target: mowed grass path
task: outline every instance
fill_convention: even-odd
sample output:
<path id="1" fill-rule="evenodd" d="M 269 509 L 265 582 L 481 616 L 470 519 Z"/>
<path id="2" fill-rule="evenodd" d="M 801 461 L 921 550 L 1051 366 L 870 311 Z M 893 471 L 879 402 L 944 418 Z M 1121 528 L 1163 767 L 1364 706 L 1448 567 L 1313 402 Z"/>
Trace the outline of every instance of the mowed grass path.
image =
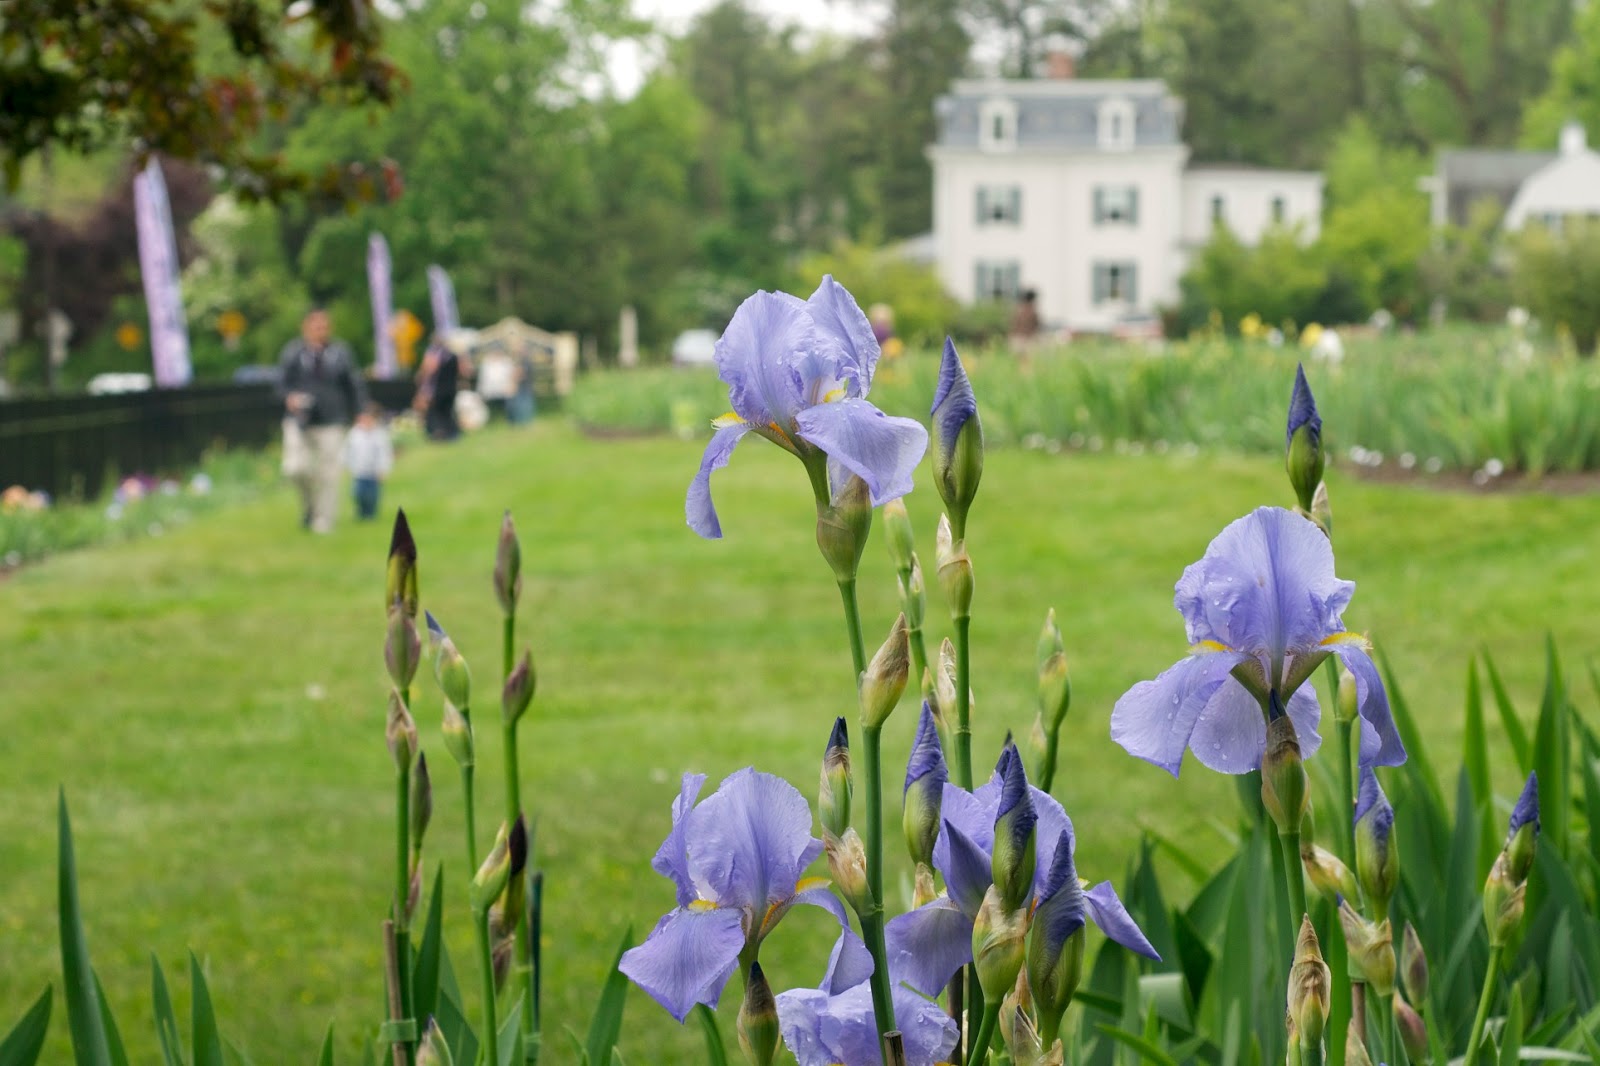
<path id="1" fill-rule="evenodd" d="M 378 931 L 390 888 L 392 772 L 383 739 L 382 589 L 388 526 L 344 524 L 328 539 L 300 534 L 291 495 L 283 491 L 158 538 L 58 557 L 0 583 L 0 730 L 5 802 L 0 808 L 0 1021 L 7 1025 L 59 970 L 54 904 L 54 804 L 59 783 L 71 801 L 91 949 L 137 1060 L 150 1063 L 149 952 L 162 958 L 187 1010 L 186 950 L 206 962 L 225 1031 L 260 1063 L 309 1062 L 330 1019 L 348 1050 L 382 1011 Z M 582 1029 L 616 940 L 629 923 L 641 938 L 673 900 L 670 885 L 649 870 L 683 770 L 720 776 L 749 763 L 786 776 L 810 795 L 832 716 L 855 712 L 836 589 L 816 552 L 806 478 L 791 457 L 753 440 L 715 482 L 727 539 L 707 543 L 684 528 L 681 500 L 702 446 L 667 439 L 594 442 L 550 420 L 529 433 L 500 433 L 404 454 L 384 506 L 405 505 L 421 548 L 421 598 L 452 632 L 474 668 L 480 713 L 481 848 L 499 812 L 498 622 L 488 578 L 501 508 L 512 507 L 522 535 L 526 584 L 522 630 L 538 657 L 540 694 L 523 731 L 527 797 L 538 818 L 538 858 L 547 871 L 546 959 L 552 1062 L 570 1061 L 561 1027 Z M 1144 826 L 1174 834 L 1211 859 L 1225 847 L 1211 826 L 1235 810 L 1232 783 L 1191 763 L 1180 782 L 1122 753 L 1106 736 L 1115 697 L 1184 653 L 1183 627 L 1170 602 L 1173 581 L 1230 519 L 1289 495 L 1279 463 L 1259 459 L 1085 456 L 1006 451 L 991 455 L 968 537 L 975 564 L 975 763 L 989 765 L 1006 730 L 1031 723 L 1035 638 L 1046 608 L 1056 607 L 1071 657 L 1075 696 L 1056 789 L 1077 824 L 1085 876 L 1120 878 Z M 1537 691 L 1546 629 L 1574 661 L 1595 655 L 1597 498 L 1451 495 L 1363 484 L 1332 475 L 1339 571 L 1360 585 L 1347 620 L 1371 632 L 1399 670 L 1439 766 L 1455 760 L 1467 655 L 1487 644 L 1525 705 Z M 417 716 L 437 788 L 429 860 L 446 864 L 452 945 L 470 998 L 459 780 L 438 736 L 439 700 L 431 680 L 418 684 Z M 778 987 L 816 983 L 830 938 L 822 913 L 794 913 L 762 954 Z M 694 1061 L 698 1038 L 636 992 L 623 1037 L 631 1061 Z M 865 558 L 861 593 L 869 645 L 881 639 L 894 613 L 893 574 L 877 532 Z M 888 784 L 896 791 L 915 718 L 909 698 L 887 728 Z M 938 504 L 924 466 L 910 507 L 929 563 Z M 935 590 L 929 612 L 932 645 L 949 628 Z M 904 867 L 892 797 L 890 860 Z M 51 1061 L 64 1061 L 59 1011 Z"/>

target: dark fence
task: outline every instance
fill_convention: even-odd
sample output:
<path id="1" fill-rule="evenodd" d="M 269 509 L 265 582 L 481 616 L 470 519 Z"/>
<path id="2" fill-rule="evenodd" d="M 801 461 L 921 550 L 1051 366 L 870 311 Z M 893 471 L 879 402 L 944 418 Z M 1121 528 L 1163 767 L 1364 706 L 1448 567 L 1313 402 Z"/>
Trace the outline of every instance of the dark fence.
<path id="1" fill-rule="evenodd" d="M 270 385 L 216 384 L 106 396 L 81 395 L 0 400 L 0 490 L 13 484 L 63 497 L 96 498 L 112 479 L 125 475 L 175 473 L 195 464 L 212 447 L 261 447 L 277 439 L 281 429 L 283 406 Z M 391 411 L 406 408 L 412 395 L 411 381 L 369 382 L 372 397 Z"/>

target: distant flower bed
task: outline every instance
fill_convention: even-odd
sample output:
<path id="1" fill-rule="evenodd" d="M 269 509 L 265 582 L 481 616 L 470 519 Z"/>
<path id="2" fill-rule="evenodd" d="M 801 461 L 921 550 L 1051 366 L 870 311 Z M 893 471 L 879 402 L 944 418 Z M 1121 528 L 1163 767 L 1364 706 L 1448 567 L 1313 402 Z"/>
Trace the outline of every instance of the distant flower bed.
<path id="1" fill-rule="evenodd" d="M 0 573 L 60 551 L 139 536 L 157 536 L 205 511 L 253 496 L 276 479 L 276 464 L 271 458 L 257 453 L 232 452 L 209 455 L 198 469 L 183 479 L 136 474 L 125 477 L 103 499 L 92 501 L 57 500 L 22 486 L 10 486 L 0 492 Z"/>
<path id="2" fill-rule="evenodd" d="M 1320 368 L 1319 403 L 1336 430 L 1328 442 L 1332 457 L 1358 466 L 1425 475 L 1455 471 L 1483 484 L 1507 475 L 1600 470 L 1600 365 L 1550 353 L 1532 353 L 1511 330 L 1449 329 L 1430 334 L 1350 339 L 1342 359 Z M 979 350 L 966 357 L 971 376 L 984 395 L 989 443 L 1056 450 L 1158 451 L 1204 448 L 1267 454 L 1282 448 L 1281 378 L 1305 352 L 1260 342 L 1208 339 L 1151 348 L 1089 342 L 1019 358 L 1005 349 Z M 575 420 L 590 431 L 706 435 L 726 406 L 725 390 L 712 371 L 681 369 L 592 374 L 580 380 L 568 404 Z M 886 412 L 923 418 L 937 372 L 937 358 L 919 353 L 879 367 L 873 397 Z"/>

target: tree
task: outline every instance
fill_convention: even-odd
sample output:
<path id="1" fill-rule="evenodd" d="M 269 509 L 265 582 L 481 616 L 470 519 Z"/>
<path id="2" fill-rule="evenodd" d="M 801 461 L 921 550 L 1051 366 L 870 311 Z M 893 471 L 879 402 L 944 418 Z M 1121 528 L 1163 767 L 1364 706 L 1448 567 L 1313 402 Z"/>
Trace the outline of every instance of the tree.
<path id="1" fill-rule="evenodd" d="M 892 239 L 923 233 L 932 225 L 932 175 L 925 151 L 936 140 L 935 101 L 963 71 L 971 40 L 957 17 L 960 0 L 894 0 L 884 30 L 887 90 L 871 114 L 881 147 L 876 195 L 882 236 Z"/>
<path id="2" fill-rule="evenodd" d="M 1419 153 L 1384 146 L 1363 118 L 1355 118 L 1340 135 L 1327 164 L 1329 208 L 1320 238 L 1331 270 L 1350 280 L 1366 307 L 1385 307 L 1401 319 L 1413 318 L 1422 312 L 1422 293 L 1418 264 L 1429 245 L 1430 233 L 1427 202 L 1416 186 L 1426 166 Z"/>
<path id="3" fill-rule="evenodd" d="M 1581 121 L 1590 132 L 1600 135 L 1600 4 L 1590 3 L 1580 9 L 1570 35 L 1551 59 L 1549 85 L 1542 95 L 1528 104 L 1523 120 L 1522 142 L 1525 147 L 1547 150 L 1557 142 L 1560 127 L 1568 120 Z"/>

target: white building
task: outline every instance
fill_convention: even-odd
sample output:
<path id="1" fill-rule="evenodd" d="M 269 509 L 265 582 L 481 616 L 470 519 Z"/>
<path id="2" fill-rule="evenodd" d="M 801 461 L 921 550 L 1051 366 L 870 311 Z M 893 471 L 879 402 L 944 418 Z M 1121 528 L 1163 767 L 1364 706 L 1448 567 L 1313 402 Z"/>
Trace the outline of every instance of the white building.
<path id="1" fill-rule="evenodd" d="M 1149 314 L 1178 299 L 1178 282 L 1190 253 L 1205 243 L 1217 222 L 1252 244 L 1272 225 L 1297 226 L 1305 240 L 1317 235 L 1324 183 L 1320 174 L 1230 167 L 1188 166 L 1189 151 L 1181 141 L 1182 103 L 1158 80 L 1081 80 L 1077 79 L 959 81 L 937 103 L 938 142 L 928 148 L 934 174 L 933 229 L 937 268 L 946 287 L 961 300 L 1014 299 L 1025 290 L 1036 291 L 1041 319 L 1076 331 L 1106 331 L 1128 316 Z"/>
<path id="2" fill-rule="evenodd" d="M 1562 127 L 1557 156 L 1529 176 L 1519 187 L 1506 212 L 1505 227 L 1515 232 L 1530 222 L 1538 222 L 1558 230 L 1563 219 L 1576 216 L 1600 218 L 1600 154 L 1588 148 L 1584 127 L 1576 121 L 1569 121 Z"/>
<path id="3" fill-rule="evenodd" d="M 1484 149 L 1447 149 L 1438 153 L 1434 173 L 1420 180 L 1419 187 L 1430 195 L 1432 224 L 1466 226 L 1475 207 L 1487 203 L 1503 211 L 1503 225 L 1507 231 L 1517 231 L 1534 222 L 1558 229 L 1563 219 L 1572 216 L 1600 217 L 1600 154 L 1589 148 L 1583 125 L 1569 120 L 1561 130 L 1557 153 Z"/>

